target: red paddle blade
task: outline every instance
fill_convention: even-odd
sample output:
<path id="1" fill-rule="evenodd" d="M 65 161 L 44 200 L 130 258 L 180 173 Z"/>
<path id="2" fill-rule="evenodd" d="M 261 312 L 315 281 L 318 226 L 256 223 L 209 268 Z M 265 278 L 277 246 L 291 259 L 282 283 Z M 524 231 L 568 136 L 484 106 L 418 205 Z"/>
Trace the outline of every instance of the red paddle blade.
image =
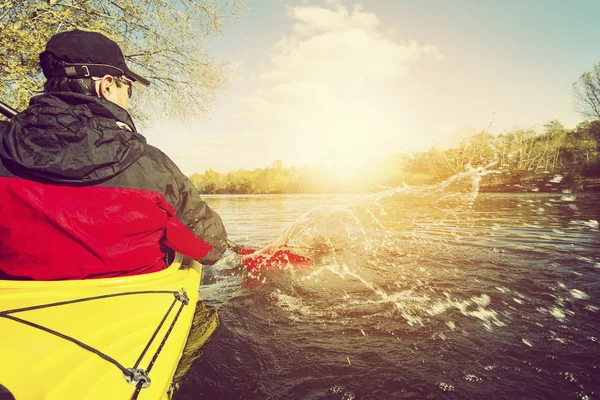
<path id="1" fill-rule="evenodd" d="M 247 248 L 239 248 L 241 249 L 237 250 L 237 254 L 238 254 L 243 256 L 251 254 L 256 252 L 256 250 Z"/>
<path id="2" fill-rule="evenodd" d="M 255 253 L 255 251 L 250 249 L 243 249 L 238 253 L 241 255 L 245 255 L 242 260 L 245 267 L 251 271 L 267 269 L 282 269 L 289 264 L 296 268 L 301 268 L 310 266 L 313 262 L 310 258 L 298 255 L 293 253 L 288 250 L 277 250 L 272 253 Z"/>

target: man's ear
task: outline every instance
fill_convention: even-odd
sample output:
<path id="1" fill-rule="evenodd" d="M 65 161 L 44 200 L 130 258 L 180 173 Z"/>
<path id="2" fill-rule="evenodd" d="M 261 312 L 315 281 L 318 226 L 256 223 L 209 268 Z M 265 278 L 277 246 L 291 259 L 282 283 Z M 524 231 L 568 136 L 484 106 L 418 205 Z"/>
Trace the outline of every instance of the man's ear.
<path id="1" fill-rule="evenodd" d="M 115 78 L 110 75 L 104 75 L 99 82 L 98 92 L 98 96 L 106 100 L 110 99 L 116 85 Z"/>

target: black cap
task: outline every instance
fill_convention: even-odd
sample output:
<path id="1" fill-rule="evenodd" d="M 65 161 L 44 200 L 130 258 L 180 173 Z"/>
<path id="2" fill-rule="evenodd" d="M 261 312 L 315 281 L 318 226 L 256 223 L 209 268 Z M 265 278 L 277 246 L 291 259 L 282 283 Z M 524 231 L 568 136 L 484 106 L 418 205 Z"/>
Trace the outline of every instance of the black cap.
<path id="1" fill-rule="evenodd" d="M 101 77 L 107 74 L 114 75 L 124 75 L 132 81 L 136 81 L 146 86 L 150 86 L 150 81 L 135 73 L 127 67 L 123 54 L 116 42 L 99 33 L 76 30 L 56 34 L 50 39 L 46 46 L 45 52 L 40 54 L 40 60 L 45 53 L 50 53 L 65 63 L 65 68 L 51 69 L 46 65 L 43 71 L 46 78 L 55 77 L 63 77 L 76 78 L 96 76 Z"/>

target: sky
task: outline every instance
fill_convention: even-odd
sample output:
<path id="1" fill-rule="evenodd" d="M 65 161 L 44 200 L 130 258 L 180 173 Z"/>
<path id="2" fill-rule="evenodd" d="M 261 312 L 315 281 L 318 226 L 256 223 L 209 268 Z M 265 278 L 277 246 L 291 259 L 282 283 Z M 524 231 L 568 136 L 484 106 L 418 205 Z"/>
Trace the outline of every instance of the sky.
<path id="1" fill-rule="evenodd" d="M 210 52 L 217 61 L 232 63 L 234 74 L 227 88 L 219 95 L 206 119 L 184 123 L 173 121 L 150 121 L 143 133 L 150 143 L 162 149 L 187 175 L 211 169 L 221 172 L 266 167 L 281 159 L 284 167 L 318 167 L 349 176 L 387 154 L 407 153 L 453 146 L 466 137 L 483 130 L 496 134 L 515 128 L 533 128 L 541 131 L 546 122 L 557 119 L 568 127 L 574 127 L 583 119 L 575 110 L 572 85 L 581 74 L 600 61 L 600 23 L 600 0 L 421 0 L 367 0 L 360 2 L 345 0 L 299 1 L 267 0 L 247 0 L 248 9 L 225 27 L 222 36 L 212 38 Z"/>

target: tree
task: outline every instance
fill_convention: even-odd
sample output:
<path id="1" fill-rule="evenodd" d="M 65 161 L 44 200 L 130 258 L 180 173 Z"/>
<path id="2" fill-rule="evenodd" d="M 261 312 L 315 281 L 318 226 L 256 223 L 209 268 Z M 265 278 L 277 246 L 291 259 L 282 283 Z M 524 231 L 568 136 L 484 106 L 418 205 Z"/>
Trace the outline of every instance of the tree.
<path id="1" fill-rule="evenodd" d="M 497 157 L 496 150 L 493 145 L 495 137 L 486 131 L 483 131 L 466 139 L 466 148 L 468 156 L 468 162 L 473 167 L 485 166 L 495 161 Z"/>
<path id="2" fill-rule="evenodd" d="M 39 67 L 39 56 L 50 37 L 61 31 L 76 29 L 99 31 L 119 43 L 130 68 L 153 81 L 149 89 L 143 89 L 143 95 L 134 97 L 133 113 L 140 118 L 159 114 L 177 117 L 202 116 L 207 112 L 216 93 L 223 88 L 229 75 L 228 64 L 216 62 L 208 54 L 206 40 L 214 34 L 220 34 L 224 23 L 234 17 L 244 4 L 244 0 L 58 0 L 35 1 L 29 0 L 12 1 L 0 0 L 0 95 L 3 100 L 19 110 L 26 106 L 30 97 L 40 91 L 44 80 Z"/>
<path id="3" fill-rule="evenodd" d="M 573 88 L 576 101 L 576 105 L 578 110 L 583 116 L 596 119 L 600 119 L 600 63 L 594 65 L 593 70 L 584 72 L 578 80 L 573 84 Z"/>
<path id="4" fill-rule="evenodd" d="M 538 162 L 547 170 L 555 170 L 560 160 L 561 152 L 564 153 L 564 148 L 567 141 L 567 130 L 562 123 L 557 120 L 551 120 L 544 125 L 545 130 L 543 135 L 538 138 L 537 143 L 541 144 L 542 149 L 544 149 L 537 153 L 540 153 Z"/>
<path id="5" fill-rule="evenodd" d="M 586 168 L 590 168 L 594 169 L 598 172 L 600 172 L 600 120 L 594 121 L 581 121 L 572 134 L 578 145 L 581 160 L 582 160 Z"/>
<path id="6" fill-rule="evenodd" d="M 596 120 L 589 123 L 588 130 L 590 136 L 594 138 L 596 142 L 596 147 L 598 152 L 600 152 L 600 120 Z"/>

